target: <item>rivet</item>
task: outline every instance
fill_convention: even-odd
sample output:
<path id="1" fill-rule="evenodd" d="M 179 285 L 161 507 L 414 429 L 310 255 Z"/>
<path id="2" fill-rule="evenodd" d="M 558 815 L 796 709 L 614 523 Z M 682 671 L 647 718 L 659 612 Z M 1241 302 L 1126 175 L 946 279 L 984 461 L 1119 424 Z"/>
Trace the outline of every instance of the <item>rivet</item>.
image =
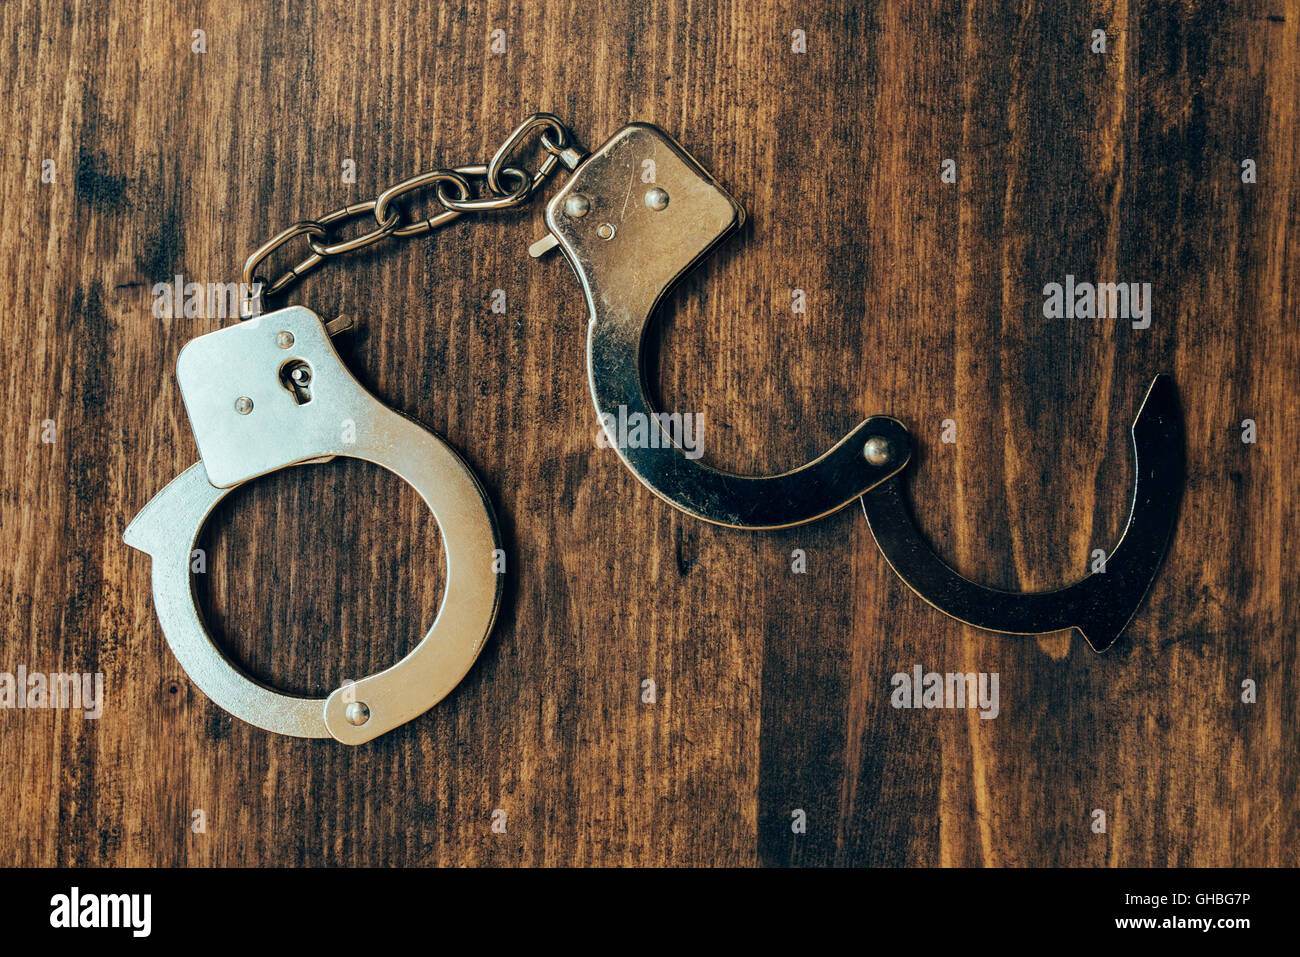
<path id="1" fill-rule="evenodd" d="M 564 211 L 569 217 L 577 219 L 584 217 L 590 211 L 590 200 L 584 195 L 576 193 L 567 197 L 564 204 Z"/>
<path id="2" fill-rule="evenodd" d="M 248 396 L 241 396 L 236 399 L 234 406 L 236 413 L 243 415 L 247 415 L 253 410 L 253 402 Z"/>
<path id="3" fill-rule="evenodd" d="M 613 238 L 616 231 L 614 225 L 607 223 L 603 223 L 597 230 L 597 235 L 604 240 L 609 240 Z"/>
<path id="4" fill-rule="evenodd" d="M 656 211 L 665 209 L 669 202 L 669 196 L 667 192 L 661 188 L 656 187 L 649 190 L 645 195 L 645 205 L 651 209 Z"/>
<path id="5" fill-rule="evenodd" d="M 882 466 L 889 461 L 893 450 L 888 440 L 882 437 L 875 436 L 868 439 L 864 445 L 863 452 L 864 457 L 871 465 Z"/>
<path id="6" fill-rule="evenodd" d="M 358 726 L 365 724 L 369 720 L 370 714 L 370 710 L 364 702 L 350 702 L 345 709 L 345 718 L 351 725 Z"/>
<path id="7" fill-rule="evenodd" d="M 288 331 L 279 331 L 276 336 L 276 344 L 282 349 L 288 349 L 293 346 L 295 339 L 292 333 Z"/>

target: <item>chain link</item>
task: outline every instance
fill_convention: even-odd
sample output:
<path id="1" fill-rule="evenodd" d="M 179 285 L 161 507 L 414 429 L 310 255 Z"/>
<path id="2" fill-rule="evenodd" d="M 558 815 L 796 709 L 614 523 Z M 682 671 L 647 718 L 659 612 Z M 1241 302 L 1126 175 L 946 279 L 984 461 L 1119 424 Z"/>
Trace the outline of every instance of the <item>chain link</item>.
<path id="1" fill-rule="evenodd" d="M 424 235 L 467 214 L 516 208 L 528 202 L 561 161 L 571 170 L 583 155 L 572 143 L 572 134 L 555 115 L 538 112 L 526 118 L 499 147 L 487 163 L 435 169 L 420 173 L 383 190 L 375 199 L 350 204 L 313 219 L 294 223 L 257 248 L 243 264 L 243 281 L 253 293 L 241 305 L 242 319 L 261 313 L 269 297 L 277 296 L 329 258 L 360 250 L 390 238 L 409 238 Z M 268 284 L 258 271 L 268 257 L 298 237 L 305 237 L 311 253 Z M 404 220 L 395 203 L 417 192 L 431 187 L 441 211 L 425 218 Z M 531 135 L 540 131 L 539 142 L 547 155 L 533 174 L 516 165 L 507 165 Z M 348 239 L 333 234 L 332 228 L 349 220 L 370 215 L 376 227 Z M 472 182 L 481 179 L 487 189 L 476 196 Z"/>

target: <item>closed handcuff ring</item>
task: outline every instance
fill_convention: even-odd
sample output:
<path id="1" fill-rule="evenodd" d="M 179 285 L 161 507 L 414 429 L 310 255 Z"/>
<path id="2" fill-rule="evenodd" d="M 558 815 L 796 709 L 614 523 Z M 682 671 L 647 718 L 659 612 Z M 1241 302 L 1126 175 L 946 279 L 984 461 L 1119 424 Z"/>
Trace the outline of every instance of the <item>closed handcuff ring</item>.
<path id="1" fill-rule="evenodd" d="M 151 555 L 155 608 L 168 644 L 186 673 L 212 701 L 241 720 L 275 733 L 308 738 L 332 737 L 348 745 L 364 743 L 420 715 L 446 696 L 470 669 L 491 631 L 501 597 L 502 576 L 493 569 L 493 555 L 502 547 L 493 511 L 479 482 L 458 455 L 437 436 L 380 402 L 355 380 L 334 349 L 328 328 L 312 310 L 293 305 L 199 337 L 185 345 L 177 360 L 177 377 L 201 457 L 153 498 L 124 531 L 125 543 Z M 446 558 L 446 582 L 441 606 L 432 626 L 413 650 L 389 668 L 341 687 L 323 699 L 292 696 L 266 686 L 242 672 L 222 652 L 207 632 L 195 598 L 190 568 L 191 552 L 209 515 L 229 492 L 251 479 L 293 465 L 328 461 L 338 455 L 374 462 L 401 477 L 418 492 L 438 522 Z"/>
<path id="2" fill-rule="evenodd" d="M 711 523 L 748 529 L 781 528 L 809 522 L 860 499 L 875 541 L 893 570 L 923 599 L 950 616 L 984 629 L 1012 634 L 1039 634 L 1074 626 L 1099 653 L 1111 645 L 1133 617 L 1158 570 L 1175 523 L 1185 469 L 1183 424 L 1172 379 L 1162 374 L 1153 380 L 1132 428 L 1136 478 L 1129 521 L 1120 542 L 1106 559 L 1104 569 L 1064 588 L 1042 593 L 1013 593 L 987 588 L 959 576 L 932 551 L 912 520 L 902 490 L 902 476 L 913 446 L 907 428 L 889 416 L 872 416 L 817 460 L 779 476 L 730 475 L 688 457 L 667 432 L 647 395 L 643 366 L 643 340 L 650 320 L 670 287 L 743 222 L 743 209 L 682 146 L 656 126 L 640 123 L 627 125 L 581 163 L 546 209 L 547 235 L 530 247 L 535 258 L 558 246 L 580 280 L 589 307 L 588 376 L 594 406 L 607 432 L 621 409 L 640 414 L 661 434 L 634 447 L 608 438 L 622 461 L 647 488 L 679 510 Z M 653 181 L 647 185 L 640 176 L 653 163 Z"/>

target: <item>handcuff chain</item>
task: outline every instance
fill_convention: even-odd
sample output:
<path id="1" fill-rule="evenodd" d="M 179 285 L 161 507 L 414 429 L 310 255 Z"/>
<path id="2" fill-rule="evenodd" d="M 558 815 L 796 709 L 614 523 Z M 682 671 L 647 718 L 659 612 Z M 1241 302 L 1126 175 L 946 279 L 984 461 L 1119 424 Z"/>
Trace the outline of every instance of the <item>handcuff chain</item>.
<path id="1" fill-rule="evenodd" d="M 407 238 L 424 235 L 466 214 L 516 208 L 528 202 L 561 161 L 571 170 L 583 157 L 567 127 L 551 113 L 536 113 L 527 117 L 503 142 L 487 163 L 435 169 L 420 173 L 381 191 L 374 199 L 352 203 L 311 220 L 302 220 L 287 227 L 255 250 L 244 263 L 242 278 L 248 296 L 241 301 L 241 320 L 262 313 L 268 298 L 278 295 L 329 258 L 368 247 L 390 237 Z M 268 284 L 257 272 L 268 256 L 299 236 L 305 236 L 311 254 Z M 441 211 L 427 218 L 403 220 L 402 213 L 394 204 L 414 192 L 432 187 Z M 540 130 L 539 141 L 547 155 L 535 172 L 507 164 L 530 136 Z M 331 237 L 331 227 L 368 214 L 374 216 L 375 228 L 351 238 Z M 482 180 L 487 186 L 482 195 L 475 195 L 472 180 Z"/>

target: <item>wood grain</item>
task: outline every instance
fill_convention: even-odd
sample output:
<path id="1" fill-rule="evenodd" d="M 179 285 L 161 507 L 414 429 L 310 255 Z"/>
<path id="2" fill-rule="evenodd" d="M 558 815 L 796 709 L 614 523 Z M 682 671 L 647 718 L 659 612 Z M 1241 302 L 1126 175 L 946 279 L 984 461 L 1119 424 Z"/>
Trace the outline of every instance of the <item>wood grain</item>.
<path id="1" fill-rule="evenodd" d="M 295 4 L 278 13 L 228 3 L 64 4 L 18 0 L 0 7 L 4 123 L 0 286 L 9 309 L 0 360 L 8 413 L 0 444 L 0 669 L 103 671 L 108 704 L 97 722 L 62 711 L 0 711 L 0 853 L 15 864 L 706 865 L 1296 865 L 1300 834 L 1295 562 L 1297 450 L 1300 8 L 1287 0 L 1234 3 L 776 2 L 701 4 Z M 707 461 L 738 472 L 783 471 L 819 454 L 868 414 L 894 414 L 918 436 L 910 488 L 924 533 L 959 571 L 995 587 L 1039 590 L 1078 576 L 1124 525 L 1131 465 L 1127 426 L 1153 373 L 1175 374 L 1187 422 L 1189 471 L 1181 518 L 1163 571 L 1125 638 L 1102 658 L 1065 634 L 1024 640 L 972 630 L 931 610 L 888 571 L 856 507 L 802 528 L 761 535 L 701 525 L 655 500 L 596 438 L 585 381 L 584 302 L 566 265 L 524 255 L 543 229 L 541 205 L 328 266 L 290 297 L 327 317 L 348 311 L 362 326 L 341 348 L 362 383 L 457 447 L 490 490 L 512 563 L 502 614 L 486 652 L 460 687 L 430 714 L 363 748 L 270 736 L 229 718 L 192 686 L 167 649 L 152 609 L 148 559 L 121 544 L 128 519 L 197 455 L 172 372 L 179 347 L 221 321 L 152 318 L 150 286 L 175 276 L 226 282 L 252 248 L 286 224 L 361 199 L 425 167 L 483 160 L 521 117 L 553 110 L 592 148 L 630 119 L 657 122 L 689 148 L 747 208 L 748 225 L 675 290 L 653 337 L 664 403 L 706 415 Z M 264 680 L 317 694 L 392 661 L 428 627 L 442 592 L 437 530 L 412 491 L 376 466 L 340 461 L 278 473 L 231 496 L 205 534 L 209 571 L 198 590 L 230 653 Z M 1153 284 L 1153 324 L 1043 318 L 1041 288 L 1067 275 Z M 892 709 L 890 676 L 914 666 L 1000 674 L 1001 714 Z M 1088 50 L 1093 28 L 1109 33 L 1104 56 Z M 806 290 L 808 313 L 791 314 L 791 289 Z M 957 184 L 940 182 L 943 159 L 957 160 Z M 1258 183 L 1240 182 L 1245 157 L 1257 160 Z M 494 28 L 507 30 L 506 53 L 488 51 Z M 793 549 L 807 552 L 807 574 L 791 574 Z M 207 53 L 190 52 L 192 30 L 206 30 Z M 1242 680 L 1258 683 L 1258 703 L 1241 702 Z M 641 703 L 642 679 L 656 681 L 657 703 Z M 791 52 L 792 30 L 806 30 L 807 53 Z M 1258 442 L 1240 441 L 1244 418 L 1257 422 Z M 942 420 L 956 422 L 958 442 L 940 442 Z M 507 812 L 506 834 L 489 829 L 494 808 Z M 357 183 L 341 182 L 343 159 L 356 160 Z"/>

